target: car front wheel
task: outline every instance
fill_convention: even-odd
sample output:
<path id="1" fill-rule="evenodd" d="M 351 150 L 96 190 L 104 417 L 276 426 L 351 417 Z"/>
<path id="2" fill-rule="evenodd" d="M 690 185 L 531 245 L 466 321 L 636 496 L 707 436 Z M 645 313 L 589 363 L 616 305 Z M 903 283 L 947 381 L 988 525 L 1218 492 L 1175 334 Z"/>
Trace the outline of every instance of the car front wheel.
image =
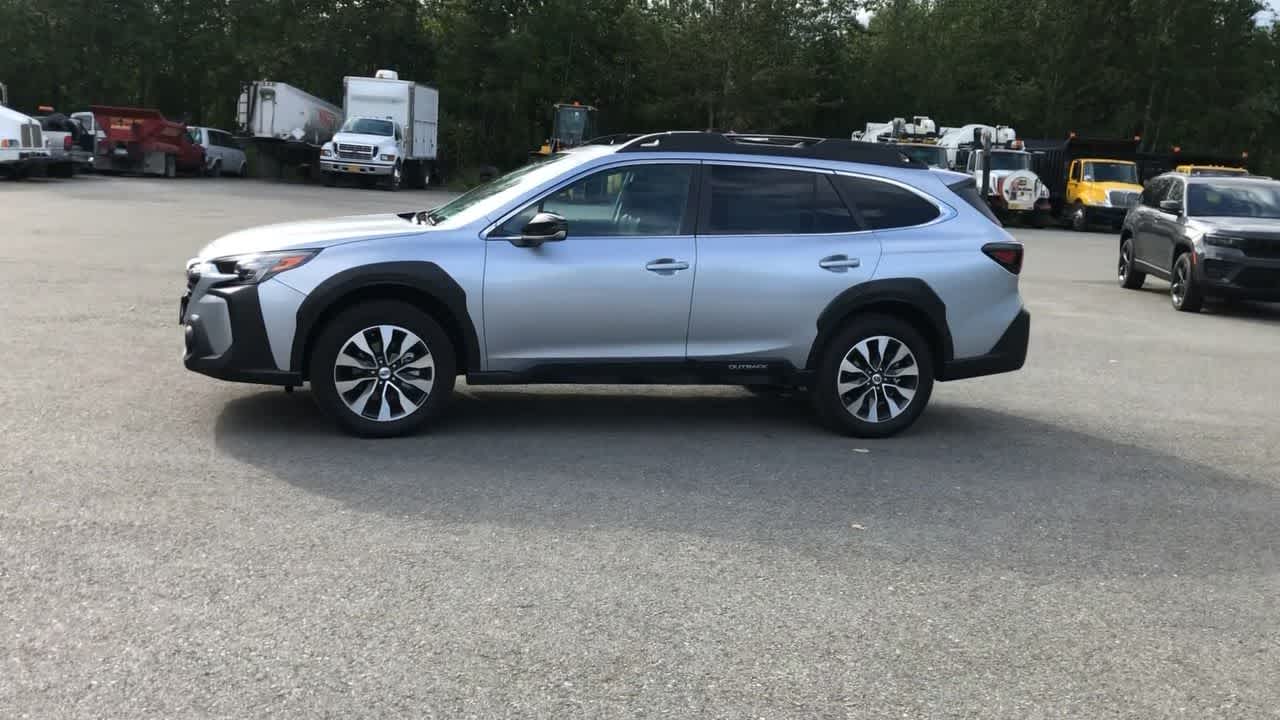
<path id="1" fill-rule="evenodd" d="M 1170 285 L 1170 299 L 1175 310 L 1186 312 L 1199 312 L 1203 304 L 1203 290 L 1195 276 L 1190 252 L 1184 252 L 1175 260 Z"/>
<path id="2" fill-rule="evenodd" d="M 929 401 L 934 380 L 931 352 L 927 342 L 910 324 L 892 316 L 869 315 L 856 320 L 845 328 L 827 345 L 820 362 L 814 395 L 814 403 L 821 418 L 835 430 L 855 437 L 874 438 L 888 437 L 905 429 L 915 422 Z"/>
<path id="3" fill-rule="evenodd" d="M 401 302 L 380 301 L 361 304 L 342 313 L 321 331 L 311 357 L 309 378 L 317 401 L 347 432 L 368 437 L 390 437 L 413 433 L 440 414 L 454 387 L 456 362 L 452 342 L 434 319 L 415 307 Z"/>

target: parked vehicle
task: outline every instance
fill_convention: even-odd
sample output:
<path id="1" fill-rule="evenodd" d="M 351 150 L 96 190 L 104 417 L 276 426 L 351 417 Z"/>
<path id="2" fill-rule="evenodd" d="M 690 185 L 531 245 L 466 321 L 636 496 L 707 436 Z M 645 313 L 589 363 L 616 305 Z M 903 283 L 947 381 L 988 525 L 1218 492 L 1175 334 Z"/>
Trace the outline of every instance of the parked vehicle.
<path id="1" fill-rule="evenodd" d="M 1090 139 L 1071 137 L 1065 140 L 1026 141 L 1026 147 L 1033 151 L 1034 169 L 1048 187 L 1051 212 L 1056 219 L 1074 229 L 1082 231 L 1096 224 L 1103 224 L 1118 231 L 1127 212 L 1137 201 L 1142 189 L 1137 154 L 1138 140 Z"/>
<path id="2" fill-rule="evenodd" d="M 308 171 L 319 179 L 321 146 L 330 141 L 342 124 L 344 116 L 341 108 L 284 82 L 262 80 L 243 83 L 237 105 L 237 133 L 251 143 L 256 151 L 255 162 L 257 175 L 280 176 L 286 168 L 300 168 Z"/>
<path id="3" fill-rule="evenodd" d="M 576 101 L 571 103 L 558 103 L 553 106 L 551 130 L 550 135 L 537 151 L 530 154 L 537 158 L 545 157 L 554 153 L 580 146 L 599 136 L 598 120 L 599 112 L 597 108 Z"/>
<path id="4" fill-rule="evenodd" d="M 158 110 L 107 106 L 91 106 L 96 123 L 103 131 L 105 136 L 98 146 L 96 165 L 100 171 L 137 173 L 173 177 L 179 172 L 203 173 L 206 169 L 206 155 L 204 149 L 189 139 L 184 123 L 167 120 Z"/>
<path id="5" fill-rule="evenodd" d="M 438 91 L 432 87 L 399 79 L 395 71 L 379 70 L 374 78 L 360 77 L 344 77 L 344 110 L 347 120 L 337 134 L 321 148 L 321 168 L 330 183 L 345 175 L 378 179 L 389 189 L 396 190 L 406 181 L 416 187 L 425 186 L 435 174 L 438 126 Z"/>
<path id="6" fill-rule="evenodd" d="M 89 139 L 85 143 L 90 150 L 95 164 L 98 153 L 98 144 L 105 138 L 105 134 L 102 129 L 98 126 L 95 116 L 91 111 L 79 111 L 71 114 L 71 118 L 78 123 L 85 132 L 89 135 Z"/>
<path id="7" fill-rule="evenodd" d="M 1250 174 L 1246 168 L 1217 165 L 1206 165 L 1185 164 L 1175 167 L 1174 172 L 1187 175 L 1202 176 L 1226 176 L 1230 177 L 1239 176 L 1246 176 Z"/>
<path id="8" fill-rule="evenodd" d="M 947 149 L 953 167 L 972 176 L 979 187 L 987 183 L 986 202 L 1002 220 L 1015 219 L 1037 226 L 1045 224 L 1050 211 L 1049 190 L 1032 169 L 1032 155 L 1025 150 L 1014 129 L 1006 126 L 989 126 L 972 124 L 957 128 L 943 128 L 937 143 Z"/>
<path id="9" fill-rule="evenodd" d="M 994 222 L 971 178 L 906 160 L 895 148 L 841 140 L 687 132 L 652 134 L 614 145 L 588 145 L 518 169 L 433 210 L 276 225 L 233 233 L 206 246 L 187 266 L 188 291 L 178 310 L 186 334 L 185 367 L 221 379 L 293 386 L 309 381 L 319 405 L 349 431 L 368 436 L 399 435 L 413 431 L 442 413 L 459 373 L 472 385 L 562 382 L 734 384 L 809 388 L 818 413 L 838 431 L 880 438 L 908 428 L 926 407 L 934 382 L 1016 370 L 1025 362 L 1030 320 L 1017 291 L 1024 248 Z"/>
<path id="10" fill-rule="evenodd" d="M 890 143 L 908 157 L 931 167 L 943 169 L 948 169 L 946 149 L 935 144 L 903 142 Z"/>
<path id="11" fill-rule="evenodd" d="M 235 141 L 231 134 L 225 131 L 211 128 L 188 126 L 187 135 L 191 142 L 202 147 L 206 154 L 206 169 L 209 174 L 217 176 L 227 174 L 235 175 L 242 178 L 247 176 L 248 162 L 245 153 Z"/>
<path id="12" fill-rule="evenodd" d="M 0 103 L 0 175 L 12 178 L 20 178 L 42 172 L 49 156 L 39 122 Z M 7 101 L 7 93 L 0 84 L 0 99 Z"/>
<path id="13" fill-rule="evenodd" d="M 54 112 L 50 106 L 42 106 L 38 109 L 45 114 L 32 116 L 36 120 L 40 122 L 49 156 L 47 171 L 51 177 L 71 177 L 76 173 L 92 169 L 94 163 L 93 150 L 94 146 L 93 137 L 85 132 L 79 123 L 64 114 Z"/>
<path id="14" fill-rule="evenodd" d="M 877 142 L 890 143 L 901 150 L 905 155 L 929 166 L 946 169 L 951 167 L 948 153 L 946 148 L 938 144 L 939 134 L 936 125 L 932 119 L 926 116 L 914 116 L 909 124 L 904 118 L 898 118 L 886 123 L 867 123 L 863 131 L 852 133 L 852 139 L 867 142 Z"/>
<path id="15" fill-rule="evenodd" d="M 1280 301 L 1280 182 L 1265 178 L 1208 176 L 1168 173 L 1150 181 L 1142 193 L 1140 203 L 1126 217 L 1121 234 L 1118 277 L 1122 288 L 1141 289 L 1148 274 L 1170 281 L 1170 299 L 1175 310 L 1197 313 L 1207 297 L 1222 297 Z"/>

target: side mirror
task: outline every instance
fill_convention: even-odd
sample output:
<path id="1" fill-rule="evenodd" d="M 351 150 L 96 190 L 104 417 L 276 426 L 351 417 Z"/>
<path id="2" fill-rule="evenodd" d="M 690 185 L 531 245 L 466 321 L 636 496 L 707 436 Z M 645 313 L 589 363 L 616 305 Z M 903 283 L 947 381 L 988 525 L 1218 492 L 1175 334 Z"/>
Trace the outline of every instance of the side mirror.
<path id="1" fill-rule="evenodd" d="M 546 212 L 539 212 L 525 225 L 519 238 L 512 243 L 519 247 L 537 247 L 546 242 L 558 242 L 566 239 L 568 228 L 566 219 L 558 214 Z"/>
<path id="2" fill-rule="evenodd" d="M 1181 201 L 1175 200 L 1162 200 L 1159 204 L 1160 210 L 1175 214 L 1180 215 L 1182 211 L 1182 205 Z"/>

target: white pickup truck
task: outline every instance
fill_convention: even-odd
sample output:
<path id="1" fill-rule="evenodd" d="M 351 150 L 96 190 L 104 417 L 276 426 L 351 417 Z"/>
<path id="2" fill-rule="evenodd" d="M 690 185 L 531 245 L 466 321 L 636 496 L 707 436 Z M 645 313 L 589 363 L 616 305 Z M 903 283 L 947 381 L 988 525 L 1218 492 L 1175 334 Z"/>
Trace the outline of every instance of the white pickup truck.
<path id="1" fill-rule="evenodd" d="M 321 168 L 327 183 L 333 184 L 343 175 L 378 179 L 388 189 L 397 190 L 403 181 L 417 187 L 425 186 L 435 174 L 438 130 L 438 91 L 432 87 L 400 79 L 394 71 L 380 70 L 372 77 L 344 77 L 344 109 L 347 120 L 332 139 L 321 146 Z"/>
<path id="2" fill-rule="evenodd" d="M 48 160 L 49 152 L 45 147 L 43 134 L 39 122 L 7 107 L 7 89 L 0 83 L 0 176 L 19 178 L 28 176 L 34 170 L 41 169 Z"/>

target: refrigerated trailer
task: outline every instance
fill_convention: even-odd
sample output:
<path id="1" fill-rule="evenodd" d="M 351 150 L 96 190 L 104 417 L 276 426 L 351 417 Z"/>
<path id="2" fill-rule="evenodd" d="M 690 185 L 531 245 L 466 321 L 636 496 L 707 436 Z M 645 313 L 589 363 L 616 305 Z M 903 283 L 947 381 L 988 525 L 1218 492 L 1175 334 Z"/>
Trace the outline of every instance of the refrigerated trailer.
<path id="1" fill-rule="evenodd" d="M 318 176 L 320 147 L 331 139 L 343 122 L 342 108 L 284 82 L 269 80 L 243 82 L 237 102 L 237 133 L 242 142 L 253 147 L 254 169 L 259 176 L 280 176 L 288 167 L 295 167 Z"/>
<path id="2" fill-rule="evenodd" d="M 439 105 L 437 88 L 400 78 L 394 70 L 378 70 L 373 77 L 345 76 L 343 109 L 346 119 L 344 126 L 322 152 L 322 167 L 331 179 L 345 175 L 381 178 L 391 186 L 398 187 L 402 176 L 409 185 L 420 186 L 429 183 L 436 174 Z"/>

